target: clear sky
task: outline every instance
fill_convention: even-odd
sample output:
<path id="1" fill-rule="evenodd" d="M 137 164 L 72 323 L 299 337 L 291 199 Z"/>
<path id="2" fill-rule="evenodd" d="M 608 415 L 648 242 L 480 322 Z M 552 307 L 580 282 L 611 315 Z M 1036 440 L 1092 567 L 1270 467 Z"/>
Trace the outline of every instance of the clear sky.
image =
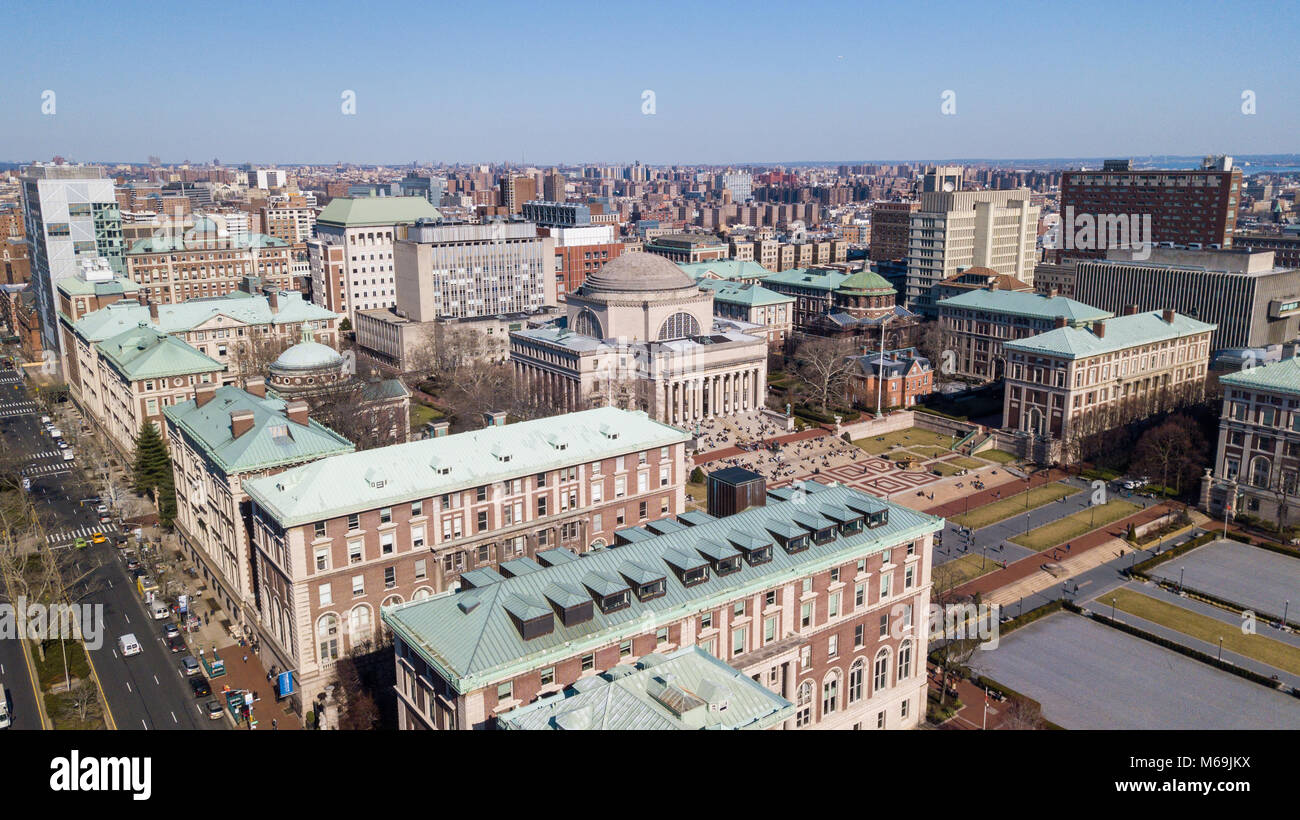
<path id="1" fill-rule="evenodd" d="M 712 163 L 1300 152 L 1300 17 L 1294 0 L 1279 2 L 923 2 L 624 2 L 339 2 L 40 2 L 7 5 L 4 79 L 0 81 L 0 161 L 47 159 L 142 161 L 152 153 L 165 161 L 406 163 L 411 161 Z M 341 114 L 342 94 L 355 91 L 356 115 Z M 942 93 L 955 91 L 954 115 L 941 114 Z M 1242 114 L 1245 90 L 1254 91 L 1255 114 Z M 54 114 L 41 113 L 46 90 L 53 91 Z M 642 114 L 646 90 L 654 92 L 654 114 Z"/>

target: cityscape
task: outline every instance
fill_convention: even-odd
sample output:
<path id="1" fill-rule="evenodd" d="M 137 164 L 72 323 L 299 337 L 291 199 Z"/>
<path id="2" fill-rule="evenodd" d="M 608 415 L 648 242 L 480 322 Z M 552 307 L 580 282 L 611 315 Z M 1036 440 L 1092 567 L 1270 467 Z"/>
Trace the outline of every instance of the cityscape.
<path id="1" fill-rule="evenodd" d="M 830 26 L 880 14 L 868 41 L 830 30 L 798 52 L 773 50 L 795 14 L 753 7 L 698 10 L 697 32 L 604 7 L 358 10 L 330 2 L 319 9 L 356 24 L 311 44 L 286 8 L 243 8 L 243 32 L 205 58 L 230 67 L 220 94 L 184 95 L 186 78 L 120 71 L 131 34 L 98 8 L 13 10 L 15 62 L 0 163 L 0 729 L 84 740 L 152 729 L 197 733 L 242 757 L 263 744 L 230 733 L 347 732 L 378 752 L 400 731 L 880 730 L 919 753 L 1011 731 L 1032 749 L 1066 750 L 1081 730 L 1104 730 L 1124 748 L 1095 791 L 1250 792 L 1250 748 L 1235 731 L 1300 729 L 1300 153 L 1296 79 L 1260 55 L 1296 45 L 1297 25 L 1285 12 L 1214 6 L 1133 10 L 1151 28 L 1084 49 L 1035 49 L 1035 68 L 1118 82 L 1126 66 L 1169 93 L 1148 109 L 1092 91 L 1027 107 L 1051 79 L 964 63 L 979 45 L 1007 48 L 1027 8 L 810 8 L 797 25 Z M 50 791 L 104 790 L 109 764 L 51 745 Z M 1135 736 L 1217 729 L 1233 742 L 1207 758 L 1144 750 Z M 1256 45 L 1227 82 L 1185 54 L 1217 41 L 1216 26 Z M 201 46 L 211 23 L 181 9 L 156 18 L 158 39 Z M 407 29 L 430 46 L 489 42 L 472 71 L 463 52 L 409 54 L 375 40 Z M 118 785 L 144 800 L 175 765 L 156 751 Z M 558 65 L 561 45 L 610 44 L 605 60 Z M 748 68 L 702 84 L 702 66 L 728 66 L 728 40 Z M 664 66 L 620 56 L 630 44 L 661 43 Z M 922 35 L 938 21 L 957 40 L 937 48 Z M 1043 20 L 1020 49 L 1062 37 Z M 114 69 L 92 94 L 86 66 Z M 50 49 L 61 25 L 77 58 Z M 307 74 L 268 79 L 301 60 Z"/>

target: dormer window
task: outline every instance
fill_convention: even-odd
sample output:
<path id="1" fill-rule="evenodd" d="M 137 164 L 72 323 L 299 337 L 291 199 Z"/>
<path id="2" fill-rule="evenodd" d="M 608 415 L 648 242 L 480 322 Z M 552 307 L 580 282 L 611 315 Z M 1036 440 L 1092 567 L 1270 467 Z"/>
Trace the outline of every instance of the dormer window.
<path id="1" fill-rule="evenodd" d="M 800 535 L 788 539 L 784 543 L 784 547 L 788 553 L 793 554 L 808 549 L 810 545 L 809 536 L 805 535 Z"/>
<path id="2" fill-rule="evenodd" d="M 720 560 L 714 564 L 715 570 L 719 576 L 725 576 L 738 571 L 742 568 L 742 561 L 741 556 L 737 555 Z"/>
<path id="3" fill-rule="evenodd" d="M 845 536 L 849 536 L 857 534 L 861 532 L 863 527 L 863 518 L 859 517 L 842 523 L 839 528 L 840 534 Z"/>
<path id="4" fill-rule="evenodd" d="M 702 583 L 708 580 L 708 566 L 702 566 L 683 572 L 681 578 L 683 585 L 689 587 Z"/>
<path id="5" fill-rule="evenodd" d="M 660 597 L 666 593 L 666 584 L 663 578 L 642 584 L 637 587 L 637 597 L 642 602 Z"/>
<path id="6" fill-rule="evenodd" d="M 623 609 L 630 605 L 630 599 L 629 590 L 624 590 L 600 597 L 599 602 L 602 612 L 607 613 Z"/>
<path id="7" fill-rule="evenodd" d="M 831 526 L 817 530 L 814 535 L 813 542 L 819 545 L 827 543 L 835 539 L 835 527 Z"/>

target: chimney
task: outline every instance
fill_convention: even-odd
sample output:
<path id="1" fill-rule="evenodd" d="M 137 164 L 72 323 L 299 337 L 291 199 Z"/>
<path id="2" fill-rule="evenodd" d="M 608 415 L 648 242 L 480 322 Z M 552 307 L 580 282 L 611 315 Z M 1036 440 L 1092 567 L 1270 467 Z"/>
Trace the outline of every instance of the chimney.
<path id="1" fill-rule="evenodd" d="M 507 414 L 505 411 L 489 411 L 483 413 L 485 427 L 504 426 Z"/>
<path id="2" fill-rule="evenodd" d="M 253 427 L 254 421 L 254 415 L 251 411 L 245 410 L 238 410 L 230 412 L 231 426 L 231 433 L 233 438 L 238 438 Z"/>
<path id="3" fill-rule="evenodd" d="M 1064 316 L 1056 316 L 1054 323 L 1054 328 L 1065 328 L 1068 324 L 1068 319 Z"/>
<path id="4" fill-rule="evenodd" d="M 1093 326 L 1093 331 L 1098 338 L 1104 338 L 1105 332 L 1105 321 L 1096 321 Z"/>
<path id="5" fill-rule="evenodd" d="M 1162 315 L 1163 320 L 1168 324 L 1172 324 L 1174 319 L 1175 312 L 1171 309 L 1167 308 L 1163 310 Z"/>
<path id="6" fill-rule="evenodd" d="M 1125 305 L 1121 312 L 1121 315 L 1126 316 L 1136 315 L 1138 311 L 1138 306 L 1135 304 Z"/>
<path id="7" fill-rule="evenodd" d="M 989 285 L 989 291 L 995 291 L 999 290 L 1000 284 L 999 280 L 995 277 L 990 280 Z"/>
<path id="8" fill-rule="evenodd" d="M 267 294 L 268 302 L 271 312 L 273 315 L 278 313 L 280 308 L 279 298 L 279 294 L 278 290 L 270 290 Z"/>
<path id="9" fill-rule="evenodd" d="M 248 393 L 262 398 L 266 398 L 266 393 L 265 378 L 261 376 L 249 376 L 245 382 L 245 389 Z"/>
<path id="10" fill-rule="evenodd" d="M 142 306 L 147 306 L 149 302 L 147 291 L 145 288 L 141 288 L 137 294 L 137 301 Z"/>
<path id="11" fill-rule="evenodd" d="M 310 407 L 306 401 L 297 400 L 288 403 L 285 408 L 285 413 L 289 420 L 297 424 L 304 425 L 308 425 Z"/>
<path id="12" fill-rule="evenodd" d="M 1054 286 L 1048 288 L 1047 294 L 1047 298 L 1052 299 L 1056 298 L 1059 294 L 1058 288 Z"/>
<path id="13" fill-rule="evenodd" d="M 202 384 L 196 387 L 195 394 L 195 399 L 196 407 L 203 407 L 215 397 L 216 384 Z"/>
<path id="14" fill-rule="evenodd" d="M 435 438 L 448 436 L 450 423 L 446 420 L 440 420 L 431 422 L 426 425 L 428 429 L 430 438 Z"/>
<path id="15" fill-rule="evenodd" d="M 149 309 L 150 317 L 153 322 L 157 322 L 159 319 L 158 303 L 150 301 L 148 305 Z"/>

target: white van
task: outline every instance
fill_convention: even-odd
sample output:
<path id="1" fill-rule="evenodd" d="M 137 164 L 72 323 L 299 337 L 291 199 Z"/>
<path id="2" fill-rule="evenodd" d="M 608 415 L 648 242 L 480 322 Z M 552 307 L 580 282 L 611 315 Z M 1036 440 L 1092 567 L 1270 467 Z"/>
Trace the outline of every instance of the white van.
<path id="1" fill-rule="evenodd" d="M 7 691 L 2 682 L 0 682 L 0 729 L 9 727 L 11 723 L 11 718 L 9 712 Z"/>
<path id="2" fill-rule="evenodd" d="M 132 632 L 122 635 L 119 639 L 119 648 L 124 656 L 129 656 L 138 654 L 142 651 L 142 647 Z"/>
<path id="3" fill-rule="evenodd" d="M 153 601 L 149 606 L 149 611 L 154 620 L 162 620 L 170 617 L 170 609 L 164 601 L 156 596 Z"/>
<path id="4" fill-rule="evenodd" d="M 56 428 L 51 428 L 49 434 L 52 438 L 57 440 L 63 436 L 60 430 Z"/>
<path id="5" fill-rule="evenodd" d="M 75 455 L 72 449 L 68 448 L 63 451 L 63 460 L 66 462 L 71 462 L 75 460 Z"/>

